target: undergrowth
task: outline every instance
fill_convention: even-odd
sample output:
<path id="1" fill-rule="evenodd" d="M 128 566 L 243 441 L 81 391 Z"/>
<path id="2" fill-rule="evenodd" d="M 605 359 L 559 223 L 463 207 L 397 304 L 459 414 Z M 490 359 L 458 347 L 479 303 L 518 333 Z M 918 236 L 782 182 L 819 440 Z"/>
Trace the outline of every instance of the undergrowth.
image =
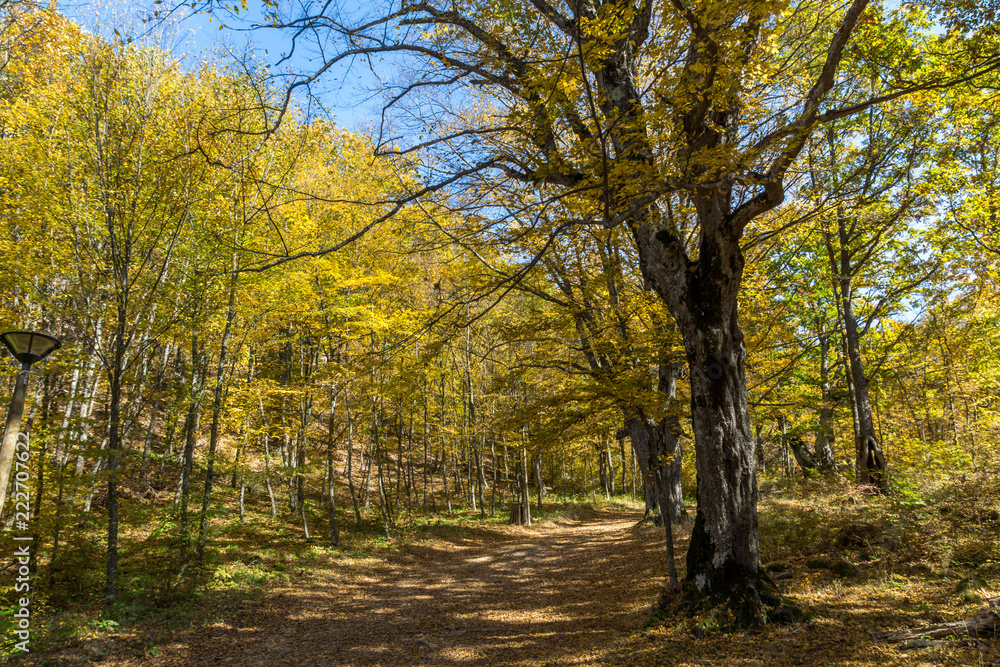
<path id="1" fill-rule="evenodd" d="M 86 655 L 99 660 L 103 640 L 130 641 L 137 655 L 154 655 L 158 645 L 180 630 L 215 621 L 250 616 L 263 597 L 277 587 L 341 576 L 398 550 L 432 540 L 463 542 L 529 529 L 507 525 L 508 506 L 487 517 L 464 506 L 449 513 L 400 512 L 387 537 L 376 509 L 357 524 L 352 512 L 341 512 L 341 544 L 334 547 L 319 530 L 323 519 L 318 511 L 310 515 L 311 541 L 307 541 L 300 522 L 291 517 L 271 518 L 269 504 L 249 504 L 245 524 L 234 513 L 222 510 L 214 516 L 205 563 L 195 561 L 193 543 L 175 519 L 153 505 L 134 507 L 124 524 L 131 526 L 124 539 L 119 599 L 112 605 L 101 604 L 101 525 L 94 520 L 79 527 L 73 544 L 64 548 L 56 567 L 42 559 L 32 590 L 32 656 L 48 656 L 58 665 L 60 655 Z M 887 605 L 886 617 L 903 626 L 917 619 L 944 619 L 950 610 L 963 614 L 997 593 L 1000 558 L 1000 484 L 994 476 L 962 476 L 935 487 L 918 478 L 896 477 L 890 495 L 877 497 L 844 481 L 764 481 L 759 509 L 762 559 L 770 575 L 793 574 L 782 582 L 783 593 L 815 619 L 846 619 L 871 605 Z M 601 511 L 642 512 L 642 504 L 629 497 L 545 498 L 540 512 L 533 501 L 533 521 L 558 523 L 586 520 Z M 23 654 L 12 654 L 12 590 L 1 590 L 0 655 L 12 663 L 25 660 Z M 687 621 L 661 614 L 649 619 L 648 632 L 691 632 L 698 620 Z M 683 542 L 691 522 L 677 530 L 677 565 L 683 569 Z M 230 489 L 220 491 L 220 507 L 227 507 Z"/>
<path id="2" fill-rule="evenodd" d="M 12 615 L 16 598 L 11 586 L 0 590 L 0 659 L 17 665 L 31 656 L 48 656 L 58 664 L 63 653 L 101 659 L 101 641 L 143 636 L 142 652 L 156 651 L 156 644 L 178 631 L 247 613 L 268 591 L 294 582 L 341 575 L 409 545 L 433 540 L 462 541 L 478 539 L 507 525 L 507 508 L 496 507 L 495 515 L 457 506 L 450 512 L 403 512 L 393 520 L 388 540 L 376 507 L 364 514 L 359 525 L 352 512 L 340 513 L 341 544 L 334 547 L 320 529 L 324 518 L 317 511 L 309 518 L 312 533 L 308 542 L 297 516 L 272 517 L 267 503 L 247 504 L 246 522 L 240 523 L 236 514 L 223 508 L 212 521 L 211 542 L 203 564 L 195 559 L 193 527 L 189 525 L 187 537 L 176 518 L 151 505 L 134 506 L 122 524 L 130 526 L 122 542 L 118 600 L 113 605 L 102 604 L 103 569 L 102 526 L 91 515 L 80 522 L 74 544 L 64 549 L 55 568 L 44 562 L 32 586 L 31 655 L 14 651 L 15 636 Z M 602 508 L 635 510 L 639 506 L 632 498 L 552 497 L 545 497 L 540 514 L 532 504 L 533 522 L 572 521 L 585 519 Z M 219 507 L 226 508 L 231 490 L 224 487 L 219 493 Z"/>

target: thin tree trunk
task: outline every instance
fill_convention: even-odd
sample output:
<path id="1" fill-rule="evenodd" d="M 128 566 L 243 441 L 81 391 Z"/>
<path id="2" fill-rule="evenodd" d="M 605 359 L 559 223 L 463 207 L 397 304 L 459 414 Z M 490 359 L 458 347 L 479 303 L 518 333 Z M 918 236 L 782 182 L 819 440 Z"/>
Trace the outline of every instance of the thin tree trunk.
<path id="1" fill-rule="evenodd" d="M 241 473 L 239 476 L 239 521 L 240 525 L 245 525 L 245 476 Z"/>
<path id="2" fill-rule="evenodd" d="M 119 517 L 118 494 L 118 453 L 121 447 L 121 405 L 122 383 L 125 364 L 127 325 L 124 297 L 119 296 L 118 313 L 112 351 L 113 362 L 110 371 L 110 398 L 108 432 L 108 497 L 107 565 L 106 572 L 105 597 L 108 602 L 114 602 L 117 597 L 118 557 L 118 527 Z"/>
<path id="3" fill-rule="evenodd" d="M 684 368 L 681 364 L 668 360 L 659 365 L 658 390 L 667 402 L 667 414 L 656 426 L 651 446 L 652 452 L 650 467 L 654 472 L 654 480 L 657 492 L 657 502 L 664 522 L 680 524 L 684 516 L 683 492 L 681 484 L 682 454 L 680 443 L 681 426 L 676 396 L 677 382 Z"/>
<path id="4" fill-rule="evenodd" d="M 200 407 L 202 380 L 199 368 L 201 353 L 198 342 L 198 335 L 196 331 L 192 336 L 192 349 L 191 394 L 189 407 L 185 425 L 185 444 L 180 485 L 180 512 L 182 531 L 186 536 L 187 532 L 188 505 L 190 486 L 190 481 L 193 469 L 193 459 L 197 435 L 200 425 Z"/>
<path id="5" fill-rule="evenodd" d="M 542 460 L 541 453 L 539 453 L 534 456 L 533 469 L 534 473 L 537 499 L 537 512 L 540 517 L 542 511 L 542 500 L 545 494 L 545 488 L 542 473 Z"/>
<path id="6" fill-rule="evenodd" d="M 270 435 L 267 428 L 266 414 L 264 408 L 262 397 L 258 393 L 258 399 L 262 421 L 262 430 L 265 470 L 265 483 L 271 506 L 272 518 L 276 518 L 278 515 L 276 499 L 271 482 L 270 452 L 269 445 Z"/>
<path id="7" fill-rule="evenodd" d="M 442 373 L 441 384 L 441 463 L 443 487 L 448 514 L 452 513 L 452 506 L 448 483 L 447 456 L 446 437 L 446 388 L 444 375 Z"/>
<path id="8" fill-rule="evenodd" d="M 819 337 L 820 359 L 820 379 L 821 403 L 817 428 L 815 434 L 814 459 L 817 469 L 820 473 L 828 475 L 833 472 L 835 460 L 832 447 L 834 440 L 834 415 L 835 403 L 832 396 L 832 385 L 829 366 L 830 334 L 825 331 L 821 331 Z"/>
<path id="9" fill-rule="evenodd" d="M 491 439 L 490 443 L 491 449 L 492 484 L 490 506 L 490 515 L 495 517 L 496 509 L 496 496 L 498 484 L 498 475 L 496 454 L 494 441 Z"/>
<path id="10" fill-rule="evenodd" d="M 60 436 L 60 441 L 57 447 L 55 456 L 58 465 L 64 466 L 69 457 L 69 443 L 72 439 L 72 435 L 70 429 L 71 420 L 78 389 L 79 379 L 81 374 L 79 365 L 75 365 L 70 384 L 67 403 L 61 427 L 59 431 Z"/>
<path id="11" fill-rule="evenodd" d="M 479 504 L 481 517 L 486 518 L 486 499 L 485 495 L 487 483 L 486 482 L 482 453 L 482 442 L 481 439 L 475 444 L 475 459 L 477 475 L 477 484 L 479 496 Z"/>
<path id="12" fill-rule="evenodd" d="M 826 233 L 824 237 L 831 269 L 834 276 L 834 292 L 838 302 L 852 403 L 852 409 L 855 422 L 856 476 L 859 484 L 873 487 L 880 492 L 886 492 L 888 481 L 886 462 L 875 430 L 869 393 L 869 386 L 860 352 L 860 334 L 854 310 L 854 297 L 852 280 L 854 276 L 847 226 L 847 214 L 838 206 L 836 217 L 838 247 L 834 248 L 832 234 Z"/>
<path id="13" fill-rule="evenodd" d="M 429 463 L 429 435 L 430 431 L 429 416 L 429 398 L 427 390 L 427 379 L 425 375 L 423 382 L 424 415 L 423 426 L 423 499 L 422 506 L 426 509 L 428 502 L 428 493 L 430 497 L 432 510 L 435 514 L 437 510 L 433 484 L 433 476 L 430 472 Z"/>
<path id="14" fill-rule="evenodd" d="M 335 414 L 338 395 L 337 389 L 332 386 L 330 394 L 330 408 L 328 428 L 327 457 L 328 497 L 328 539 L 333 546 L 340 546 L 340 536 L 336 518 L 336 504 L 334 478 L 334 473 L 335 433 L 336 429 L 335 422 Z"/>
<path id="15" fill-rule="evenodd" d="M 204 551 L 207 539 L 208 515 L 214 478 L 214 466 L 219 437 L 219 428 L 223 406 L 224 388 L 226 383 L 225 372 L 228 355 L 228 343 L 235 315 L 235 301 L 239 273 L 234 273 L 230 281 L 226 320 L 220 343 L 220 350 L 216 374 L 213 401 L 213 411 L 204 489 L 196 554 L 199 562 L 204 562 Z"/>
<path id="16" fill-rule="evenodd" d="M 525 426 L 521 428 L 522 437 L 522 443 L 520 469 L 522 474 L 519 485 L 521 492 L 521 501 L 524 514 L 524 525 L 531 526 L 532 522 L 530 503 L 530 488 L 528 458 L 527 448 L 525 442 Z"/>
<path id="17" fill-rule="evenodd" d="M 90 358 L 85 383 L 87 390 L 87 399 L 81 404 L 79 417 L 80 423 L 77 440 L 80 450 L 86 449 L 89 438 L 89 419 L 93 415 L 100 378 L 95 373 L 98 362 L 96 351 Z M 85 459 L 83 454 L 78 454 L 74 475 L 79 476 L 84 473 Z M 101 345 L 101 327 L 103 320 L 99 320 L 96 327 L 95 340 L 95 349 Z"/>
<path id="18" fill-rule="evenodd" d="M 864 373 L 860 350 L 860 338 L 856 319 L 853 310 L 853 295 L 849 277 L 842 279 L 841 297 L 843 306 L 844 323 L 854 394 L 859 426 L 856 445 L 856 466 L 859 484 L 870 485 L 884 493 L 888 487 L 888 479 L 886 463 L 874 426 L 868 381 Z"/>
<path id="19" fill-rule="evenodd" d="M 353 435 L 353 418 L 350 400 L 350 387 L 345 387 L 344 391 L 345 409 L 347 417 L 347 435 L 348 439 L 347 466 L 347 476 L 349 489 L 356 518 L 356 524 L 360 528 L 362 521 L 358 500 L 353 480 L 353 468 L 352 464 L 354 444 Z"/>
<path id="20" fill-rule="evenodd" d="M 51 589 L 54 583 L 55 575 L 57 569 L 64 502 L 65 475 L 68 464 L 68 459 L 59 464 L 58 487 L 53 530 L 53 542 L 51 554 L 49 561 L 48 587 Z"/>
<path id="21" fill-rule="evenodd" d="M 375 396 L 372 396 L 372 403 L 373 431 L 373 449 L 372 456 L 375 458 L 377 483 L 377 488 L 379 495 L 379 501 L 384 531 L 386 539 L 391 539 L 390 528 L 391 518 L 386 495 L 383 470 L 383 454 L 380 436 L 379 411 Z"/>
<path id="22" fill-rule="evenodd" d="M 627 471 L 629 466 L 626 460 L 625 438 L 623 433 L 620 430 L 616 435 L 620 451 L 621 473 L 621 485 L 622 493 L 626 493 L 628 488 L 626 477 Z"/>

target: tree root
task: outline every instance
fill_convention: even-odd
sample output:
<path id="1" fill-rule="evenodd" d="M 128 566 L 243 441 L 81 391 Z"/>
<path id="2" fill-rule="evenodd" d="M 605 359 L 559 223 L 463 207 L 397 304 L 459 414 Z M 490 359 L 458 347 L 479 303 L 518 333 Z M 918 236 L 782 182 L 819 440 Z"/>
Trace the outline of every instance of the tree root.
<path id="1" fill-rule="evenodd" d="M 738 586 L 726 591 L 711 593 L 699 591 L 692 581 L 684 581 L 678 586 L 664 586 L 657 606 L 663 616 L 686 616 L 694 621 L 692 632 L 700 638 L 711 632 L 729 632 L 749 628 L 759 628 L 767 624 L 790 624 L 806 620 L 808 615 L 781 597 L 771 581 L 764 575 L 744 586 Z"/>

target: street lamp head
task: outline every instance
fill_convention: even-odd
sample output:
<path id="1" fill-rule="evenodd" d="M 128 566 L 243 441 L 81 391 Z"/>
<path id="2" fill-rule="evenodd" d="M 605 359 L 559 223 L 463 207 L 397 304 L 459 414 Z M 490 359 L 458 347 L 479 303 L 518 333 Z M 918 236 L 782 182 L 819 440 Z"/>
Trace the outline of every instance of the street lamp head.
<path id="1" fill-rule="evenodd" d="M 0 341 L 20 363 L 30 365 L 43 359 L 61 346 L 61 342 L 55 338 L 38 332 L 13 331 L 0 334 Z"/>

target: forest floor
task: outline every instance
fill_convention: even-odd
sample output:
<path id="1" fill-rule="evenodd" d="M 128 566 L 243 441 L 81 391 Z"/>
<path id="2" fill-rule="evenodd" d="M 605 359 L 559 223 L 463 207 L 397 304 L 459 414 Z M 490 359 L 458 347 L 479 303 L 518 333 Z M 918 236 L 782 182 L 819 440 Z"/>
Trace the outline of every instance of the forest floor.
<path id="1" fill-rule="evenodd" d="M 104 664 L 164 666 L 181 665 L 492 665 L 594 664 L 615 643 L 638 632 L 650 614 L 663 561 L 649 531 L 632 529 L 641 513 L 605 509 L 577 519 L 559 518 L 525 528 L 494 524 L 408 544 L 374 558 L 349 559 L 336 569 L 305 568 L 293 573 L 293 581 L 226 610 L 225 620 L 190 628 L 158 643 L 157 655 L 129 656 L 126 644 L 105 642 L 109 653 Z"/>
<path id="2" fill-rule="evenodd" d="M 849 576 L 817 565 L 795 540 L 828 547 L 829 511 L 864 515 L 865 507 L 834 508 L 820 498 L 813 509 L 800 501 L 770 500 L 762 504 L 762 527 L 784 541 L 761 544 L 766 557 L 786 556 L 779 568 L 795 575 L 778 583 L 785 595 L 809 614 L 808 622 L 741 633 L 693 632 L 696 620 L 654 612 L 665 567 L 661 527 L 635 525 L 642 512 L 619 504 L 603 507 L 570 506 L 527 529 L 469 517 L 389 541 L 371 536 L 369 542 L 337 549 L 308 544 L 295 555 L 276 542 L 270 550 L 261 548 L 261 534 L 249 525 L 227 533 L 213 581 L 182 616 L 157 615 L 147 608 L 122 624 L 94 620 L 92 631 L 28 656 L 28 664 L 92 664 L 132 666 L 277 665 L 675 665 L 689 667 L 708 665 L 768 666 L 773 665 L 1000 665 L 997 640 L 963 640 L 918 647 L 875 643 L 872 634 L 973 616 L 984 598 L 997 595 L 987 579 L 970 578 L 967 572 L 912 562 L 916 550 L 900 561 L 904 547 L 854 558 L 859 563 Z M 678 540 L 678 556 L 684 555 L 690 520 Z M 877 515 L 866 515 L 877 526 Z"/>

